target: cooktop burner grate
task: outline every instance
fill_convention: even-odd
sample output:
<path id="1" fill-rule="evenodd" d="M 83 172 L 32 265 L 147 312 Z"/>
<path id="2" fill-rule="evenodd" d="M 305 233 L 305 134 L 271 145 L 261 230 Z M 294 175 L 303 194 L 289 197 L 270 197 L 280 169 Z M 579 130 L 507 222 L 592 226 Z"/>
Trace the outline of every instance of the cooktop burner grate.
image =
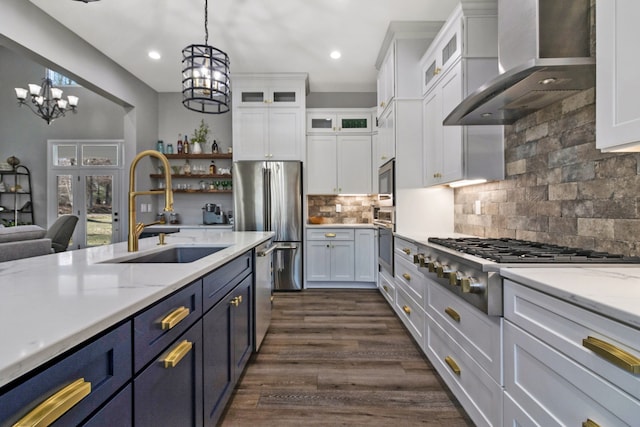
<path id="1" fill-rule="evenodd" d="M 429 238 L 428 241 L 460 252 L 476 256 L 499 263 L 536 263 L 615 264 L 633 264 L 640 263 L 640 257 L 617 254 L 536 242 L 505 238 L 496 239 L 486 238 Z"/>

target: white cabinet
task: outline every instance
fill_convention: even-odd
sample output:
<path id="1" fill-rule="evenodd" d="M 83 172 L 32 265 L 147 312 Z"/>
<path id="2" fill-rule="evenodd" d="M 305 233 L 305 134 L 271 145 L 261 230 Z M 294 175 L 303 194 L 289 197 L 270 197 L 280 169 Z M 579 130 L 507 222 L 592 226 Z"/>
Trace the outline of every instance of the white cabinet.
<path id="1" fill-rule="evenodd" d="M 372 192 L 371 173 L 371 137 L 362 135 L 335 136 L 331 135 L 319 136 L 307 136 L 307 194 L 357 194 L 361 193 L 368 194 Z"/>
<path id="2" fill-rule="evenodd" d="M 539 425 L 580 425 L 590 420 L 598 425 L 617 426 L 637 424 L 640 411 L 640 378 L 637 373 L 631 372 L 633 364 L 640 365 L 640 330 L 634 328 L 511 281 L 504 280 L 504 312 L 505 318 L 504 341 L 504 379 L 506 396 L 513 401 L 509 412 L 505 411 L 505 425 L 512 425 L 514 419 L 513 408 L 514 404 Z M 517 419 L 527 419 L 516 413 Z"/>
<path id="3" fill-rule="evenodd" d="M 379 167 L 395 157 L 395 110 L 393 104 L 378 118 L 378 146 L 376 162 L 376 166 Z"/>
<path id="4" fill-rule="evenodd" d="M 462 6 L 457 7 L 420 61 L 423 98 L 422 112 L 423 152 L 423 186 L 448 184 L 453 182 L 482 179 L 487 180 L 504 179 L 504 139 L 502 126 L 445 126 L 441 123 L 451 111 L 468 95 L 474 91 L 483 83 L 498 74 L 497 50 L 497 19 L 495 5 L 489 2 L 487 8 L 469 9 Z"/>
<path id="5" fill-rule="evenodd" d="M 355 281 L 368 282 L 372 282 L 376 281 L 377 259 L 375 248 L 375 229 L 355 229 Z"/>
<path id="6" fill-rule="evenodd" d="M 318 133 L 336 133 L 340 134 L 347 133 L 370 133 L 372 129 L 371 114 L 369 110 L 358 111 L 354 110 L 311 109 L 307 109 L 307 115 L 306 130 L 307 134 Z"/>
<path id="7" fill-rule="evenodd" d="M 389 48 L 383 61 L 380 66 L 377 81 L 377 94 L 378 116 L 380 116 L 384 110 L 388 107 L 395 95 L 395 45 L 393 42 Z"/>
<path id="8" fill-rule="evenodd" d="M 638 75 L 640 71 L 640 63 L 635 55 L 630 53 L 637 51 L 637 42 L 640 38 L 640 28 L 637 17 L 640 16 L 640 2 L 632 1 L 612 0 L 596 2 L 596 32 L 597 36 L 596 51 L 596 148 L 606 151 L 640 151 L 640 93 L 640 85 L 638 85 Z"/>
<path id="9" fill-rule="evenodd" d="M 375 233 L 373 229 L 344 227 L 337 228 L 315 227 L 307 229 L 306 272 L 307 288 L 334 287 L 375 287 L 377 260 L 375 256 Z"/>
<path id="10" fill-rule="evenodd" d="M 306 74 L 267 75 L 263 74 L 233 74 L 233 105 L 232 115 L 234 160 L 304 160 L 304 123 L 306 84 Z"/>

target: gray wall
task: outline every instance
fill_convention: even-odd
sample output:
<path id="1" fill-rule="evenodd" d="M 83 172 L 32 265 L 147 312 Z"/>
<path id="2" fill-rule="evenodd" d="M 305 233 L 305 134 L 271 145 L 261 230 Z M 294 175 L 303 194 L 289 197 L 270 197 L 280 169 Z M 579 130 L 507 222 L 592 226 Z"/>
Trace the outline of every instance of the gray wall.
<path id="1" fill-rule="evenodd" d="M 123 120 L 125 112 L 124 108 L 84 88 L 79 87 L 63 88 L 64 96 L 75 95 L 80 98 L 78 112 L 56 120 L 50 125 L 34 114 L 25 106 L 19 106 L 13 94 L 15 87 L 27 88 L 28 83 L 39 84 L 45 73 L 45 67 L 30 60 L 22 55 L 0 46 L 0 94 L 0 138 L 0 162 L 11 156 L 15 156 L 32 171 L 33 197 L 36 224 L 47 227 L 46 216 L 47 139 L 122 139 L 124 132 Z"/>
<path id="2" fill-rule="evenodd" d="M 86 88 L 102 95 L 125 108 L 126 113 L 123 122 L 125 149 L 125 164 L 129 164 L 141 147 L 147 147 L 158 137 L 158 97 L 156 92 L 120 66 L 46 14 L 30 2 L 22 0 L 3 0 L 0 9 L 0 43 L 16 51 L 28 56 L 37 63 L 54 68 L 76 81 Z M 140 187 L 147 187 L 151 184 L 148 175 L 152 170 L 152 162 L 142 162 L 138 174 Z M 126 238 L 127 221 L 123 215 L 121 226 L 121 238 Z M 122 191 L 121 204 L 127 206 L 126 192 Z"/>

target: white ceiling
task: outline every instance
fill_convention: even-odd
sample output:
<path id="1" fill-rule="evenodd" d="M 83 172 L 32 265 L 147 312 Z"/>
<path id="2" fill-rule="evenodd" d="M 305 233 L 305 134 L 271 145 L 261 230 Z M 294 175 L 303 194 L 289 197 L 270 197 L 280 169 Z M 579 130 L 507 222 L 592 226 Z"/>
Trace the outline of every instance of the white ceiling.
<path id="1" fill-rule="evenodd" d="M 310 90 L 314 92 L 375 92 L 375 62 L 390 21 L 444 21 L 459 0 L 209 0 L 209 44 L 226 52 L 230 58 L 232 72 L 309 72 Z M 102 0 L 90 3 L 70 0 L 29 0 L 34 4 L 153 88 L 159 92 L 180 92 L 182 49 L 188 45 L 204 43 L 204 0 Z M 161 60 L 151 60 L 146 54 L 152 49 L 161 52 Z M 333 60 L 328 56 L 335 48 L 342 52 L 342 59 Z"/>

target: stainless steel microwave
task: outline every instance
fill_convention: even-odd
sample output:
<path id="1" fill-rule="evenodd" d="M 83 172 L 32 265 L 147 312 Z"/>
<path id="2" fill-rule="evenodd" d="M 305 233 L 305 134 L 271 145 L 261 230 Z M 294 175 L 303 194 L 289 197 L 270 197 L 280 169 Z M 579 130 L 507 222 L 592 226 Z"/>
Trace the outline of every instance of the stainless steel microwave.
<path id="1" fill-rule="evenodd" d="M 391 160 L 379 167 L 378 182 L 378 206 L 395 206 L 395 160 Z"/>

